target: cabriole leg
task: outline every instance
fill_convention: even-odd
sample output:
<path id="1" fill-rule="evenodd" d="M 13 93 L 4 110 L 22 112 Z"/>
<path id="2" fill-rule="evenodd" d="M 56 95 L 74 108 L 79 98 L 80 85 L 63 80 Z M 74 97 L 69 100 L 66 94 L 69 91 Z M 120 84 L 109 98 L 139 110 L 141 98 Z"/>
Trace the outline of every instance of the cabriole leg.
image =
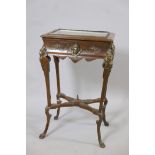
<path id="1" fill-rule="evenodd" d="M 60 94 L 60 81 L 59 68 L 59 58 L 55 56 L 53 56 L 55 64 L 56 75 L 57 83 L 57 97 L 56 95 L 57 99 L 57 104 L 61 104 L 60 97 L 59 98 Z M 58 108 L 57 111 L 57 113 L 55 117 L 54 118 L 56 121 L 58 119 L 60 112 L 60 108 Z"/>
<path id="2" fill-rule="evenodd" d="M 101 147 L 105 147 L 105 146 L 101 139 L 101 134 L 100 129 L 102 121 L 103 121 L 106 126 L 108 126 L 109 125 L 107 121 L 106 122 L 105 112 L 105 108 L 107 104 L 106 94 L 107 88 L 108 78 L 110 74 L 112 66 L 113 59 L 114 55 L 114 46 L 112 45 L 111 49 L 109 49 L 106 53 L 104 60 L 104 66 L 103 64 L 104 69 L 103 76 L 103 81 L 102 85 L 101 98 L 100 102 L 99 111 L 101 113 L 101 117 L 100 115 L 99 120 L 97 120 L 97 129 L 98 139 L 100 146 Z M 104 102 L 104 106 L 103 104 Z"/>
<path id="3" fill-rule="evenodd" d="M 44 73 L 46 85 L 47 99 L 47 105 L 45 109 L 46 119 L 47 119 L 46 122 L 45 128 L 42 134 L 40 134 L 39 138 L 43 139 L 46 135 L 49 125 L 51 116 L 49 112 L 49 111 L 51 104 L 51 100 L 50 85 L 49 74 L 50 68 L 49 63 L 51 59 L 50 58 L 46 53 L 46 50 L 44 46 L 43 46 L 41 50 L 40 51 L 40 62 Z"/>

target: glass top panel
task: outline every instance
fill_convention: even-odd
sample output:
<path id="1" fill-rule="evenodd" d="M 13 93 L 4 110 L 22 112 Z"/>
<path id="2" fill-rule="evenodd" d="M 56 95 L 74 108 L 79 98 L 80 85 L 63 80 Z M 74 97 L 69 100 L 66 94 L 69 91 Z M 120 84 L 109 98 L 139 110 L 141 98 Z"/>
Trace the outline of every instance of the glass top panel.
<path id="1" fill-rule="evenodd" d="M 60 30 L 53 32 L 53 34 L 57 34 L 68 35 L 76 35 L 87 36 L 91 36 L 106 37 L 108 34 L 108 32 L 104 31 L 89 31 L 85 30 L 87 31 L 83 30 L 67 30 L 63 29 L 61 30 L 60 28 Z"/>

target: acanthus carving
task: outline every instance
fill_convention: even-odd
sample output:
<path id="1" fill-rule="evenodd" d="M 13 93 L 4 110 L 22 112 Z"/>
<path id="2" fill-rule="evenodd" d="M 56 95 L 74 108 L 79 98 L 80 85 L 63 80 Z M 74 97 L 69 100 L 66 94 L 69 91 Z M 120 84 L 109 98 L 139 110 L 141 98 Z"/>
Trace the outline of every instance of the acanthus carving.
<path id="1" fill-rule="evenodd" d="M 104 63 L 104 68 L 111 69 L 112 65 L 113 65 L 114 53 L 115 47 L 113 43 L 111 47 L 111 48 L 107 50 L 106 54 L 105 52 Z"/>
<path id="2" fill-rule="evenodd" d="M 46 49 L 44 45 L 43 45 L 41 49 L 40 50 L 40 54 L 39 52 L 40 56 L 40 57 L 45 56 L 47 56 Z"/>
<path id="3" fill-rule="evenodd" d="M 45 46 L 43 44 L 43 46 L 40 50 L 40 61 L 42 68 L 44 72 L 44 73 L 49 72 L 50 67 L 49 66 L 50 58 L 47 54 Z"/>

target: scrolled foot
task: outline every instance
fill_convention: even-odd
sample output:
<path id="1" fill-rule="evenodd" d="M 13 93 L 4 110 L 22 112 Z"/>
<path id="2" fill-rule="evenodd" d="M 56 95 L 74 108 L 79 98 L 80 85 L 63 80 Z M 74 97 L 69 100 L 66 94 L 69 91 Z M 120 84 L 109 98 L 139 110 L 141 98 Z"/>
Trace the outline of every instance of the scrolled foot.
<path id="1" fill-rule="evenodd" d="M 54 120 L 58 120 L 60 112 L 60 107 L 59 109 L 58 107 L 56 116 L 54 116 Z M 57 100 L 57 104 L 61 104 L 61 102 L 59 98 Z M 58 98 L 58 95 L 57 96 Z"/>
<path id="2" fill-rule="evenodd" d="M 46 117 L 47 119 L 46 123 L 45 128 L 42 134 L 40 134 L 39 138 L 41 139 L 45 138 L 49 125 L 51 116 L 53 116 L 49 113 L 50 107 L 46 107 L 45 110 Z"/>
<path id="3" fill-rule="evenodd" d="M 54 116 L 54 120 L 58 120 L 58 116 L 56 116 L 58 115 Z"/>
<path id="4" fill-rule="evenodd" d="M 46 134 L 44 133 L 40 134 L 39 137 L 40 139 L 44 139 L 46 136 Z"/>
<path id="5" fill-rule="evenodd" d="M 105 126 L 109 126 L 109 122 L 105 121 L 103 121 Z"/>
<path id="6" fill-rule="evenodd" d="M 102 142 L 101 135 L 100 128 L 102 120 L 100 117 L 99 120 L 96 121 L 97 125 L 97 129 L 98 141 L 101 148 L 104 148 L 105 146 L 106 145 Z"/>
<path id="7" fill-rule="evenodd" d="M 100 140 L 99 144 L 101 148 L 105 148 L 105 144 L 101 141 Z"/>

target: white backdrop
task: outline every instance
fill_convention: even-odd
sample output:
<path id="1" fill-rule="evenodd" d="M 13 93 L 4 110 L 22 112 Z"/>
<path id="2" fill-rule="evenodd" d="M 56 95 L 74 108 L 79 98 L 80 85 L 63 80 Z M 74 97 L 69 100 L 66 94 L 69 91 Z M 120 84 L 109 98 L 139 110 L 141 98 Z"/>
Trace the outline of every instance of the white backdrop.
<path id="1" fill-rule="evenodd" d="M 77 1 L 75 0 L 27 0 L 27 80 L 27 155 L 46 155 L 50 154 L 59 155 L 63 154 L 70 155 L 102 154 L 111 155 L 128 155 L 128 75 L 128 15 L 128 0 L 82 0 Z M 56 28 L 68 28 L 77 29 L 100 30 L 104 30 L 113 32 L 116 34 L 115 43 L 116 49 L 115 54 L 114 65 L 109 80 L 107 95 L 109 102 L 107 109 L 107 119 L 110 123 L 109 128 L 102 126 L 102 138 L 106 145 L 105 149 L 99 148 L 97 139 L 96 124 L 97 117 L 88 112 L 78 108 L 67 108 L 61 109 L 59 121 L 54 121 L 52 116 L 50 127 L 48 131 L 49 135 L 44 140 L 40 140 L 38 137 L 43 130 L 45 125 L 45 119 L 44 108 L 46 104 L 46 96 L 44 79 L 42 70 L 39 61 L 39 50 L 42 46 L 42 42 L 40 35 Z M 66 59 L 60 62 L 61 88 L 64 93 L 74 97 L 78 94 L 80 98 L 94 98 L 99 97 L 101 91 L 102 75 L 102 62 L 101 60 L 89 62 L 82 61 L 74 65 L 70 60 Z M 51 89 L 52 101 L 55 102 L 56 87 L 54 63 L 52 58 L 51 65 L 51 70 L 50 74 L 51 78 Z M 56 111 L 55 110 L 51 112 L 54 117 Z"/>

